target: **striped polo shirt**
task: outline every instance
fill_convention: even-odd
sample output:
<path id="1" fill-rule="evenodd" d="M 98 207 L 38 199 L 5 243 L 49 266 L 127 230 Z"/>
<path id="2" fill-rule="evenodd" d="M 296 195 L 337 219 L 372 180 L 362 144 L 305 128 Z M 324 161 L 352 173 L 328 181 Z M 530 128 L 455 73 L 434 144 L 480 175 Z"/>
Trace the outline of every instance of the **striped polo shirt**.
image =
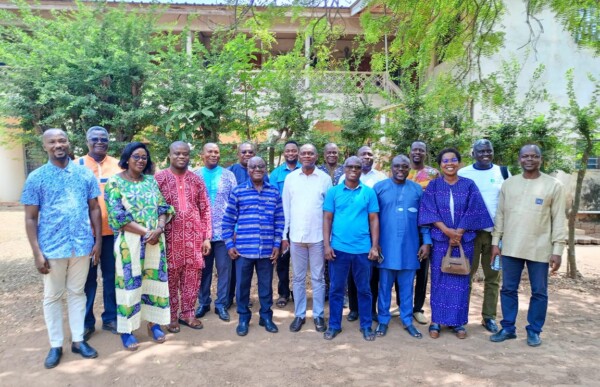
<path id="1" fill-rule="evenodd" d="M 256 190 L 250 179 L 234 188 L 230 194 L 226 211 L 223 220 L 223 237 L 228 250 L 235 246 L 243 258 L 256 259 L 269 258 L 274 247 L 280 247 L 284 225 L 284 216 L 281 197 L 277 188 L 265 181 L 260 192 Z M 233 239 L 235 233 L 235 243 Z"/>

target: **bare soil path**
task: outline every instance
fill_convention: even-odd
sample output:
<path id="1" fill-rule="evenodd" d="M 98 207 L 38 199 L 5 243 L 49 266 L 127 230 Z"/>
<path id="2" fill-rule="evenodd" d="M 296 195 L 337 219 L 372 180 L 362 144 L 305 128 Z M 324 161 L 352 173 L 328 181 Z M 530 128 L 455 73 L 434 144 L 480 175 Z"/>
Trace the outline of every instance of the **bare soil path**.
<path id="1" fill-rule="evenodd" d="M 597 325 L 600 301 L 600 246 L 577 246 L 579 265 L 584 278 L 575 282 L 565 279 L 563 273 L 550 279 L 550 305 L 541 348 L 529 348 L 524 341 L 529 288 L 527 280 L 522 283 L 517 339 L 498 344 L 489 342 L 489 335 L 478 322 L 483 288 L 482 282 L 474 284 L 467 340 L 459 340 L 449 331 L 444 330 L 437 341 L 426 335 L 426 326 L 419 326 L 425 337 L 421 340 L 413 339 L 405 333 L 397 319 L 393 321 L 387 336 L 370 343 L 362 339 L 356 322 L 343 322 L 343 333 L 331 342 L 323 340 L 322 335 L 315 332 L 310 313 L 301 333 L 290 333 L 288 327 L 293 318 L 293 304 L 275 311 L 274 319 L 281 331 L 270 335 L 259 325 L 256 305 L 248 336 L 240 338 L 235 333 L 237 315 L 232 307 L 232 322 L 222 323 L 213 312 L 203 319 L 205 328 L 197 332 L 183 326 L 179 334 L 168 334 L 167 343 L 160 345 L 152 343 L 142 328 L 137 334 L 142 346 L 134 354 L 123 350 L 118 337 L 100 329 L 100 321 L 90 342 L 101 354 L 96 360 L 87 360 L 72 354 L 66 341 L 62 363 L 54 370 L 44 370 L 43 363 L 49 345 L 42 313 L 42 277 L 36 273 L 24 230 L 24 218 L 22 209 L 0 209 L 0 386 L 164 386 L 168 385 L 209 386 L 270 386 L 345 385 L 376 386 L 407 385 L 468 385 L 494 386 L 511 385 L 600 385 L 600 336 Z M 98 316 L 102 308 L 100 295 L 97 299 Z M 256 293 L 252 298 L 257 306 Z M 69 336 L 66 322 L 66 340 Z"/>

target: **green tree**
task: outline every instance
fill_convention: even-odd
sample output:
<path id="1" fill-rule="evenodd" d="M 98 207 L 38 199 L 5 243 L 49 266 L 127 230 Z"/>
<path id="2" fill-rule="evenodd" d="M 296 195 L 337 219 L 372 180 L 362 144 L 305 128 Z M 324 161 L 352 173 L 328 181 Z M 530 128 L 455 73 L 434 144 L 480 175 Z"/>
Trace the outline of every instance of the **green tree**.
<path id="1" fill-rule="evenodd" d="M 449 76 L 441 76 L 430 80 L 420 87 L 409 80 L 402 80 L 399 85 L 402 91 L 398 107 L 388 113 L 389 121 L 385 128 L 386 137 L 393 143 L 393 153 L 408 154 L 411 144 L 418 140 L 426 143 L 430 160 L 435 160 L 435 155 L 445 147 L 452 146 L 462 151 L 466 150 L 471 145 L 473 124 L 470 119 L 469 105 L 470 101 L 470 94 L 461 84 L 457 83 Z"/>
<path id="2" fill-rule="evenodd" d="M 19 125 L 28 135 L 35 136 L 48 127 L 60 127 L 69 133 L 77 151 L 84 149 L 84 133 L 87 128 L 94 125 L 101 125 L 107 128 L 117 143 L 130 142 L 142 129 L 156 121 L 159 112 L 148 102 L 147 83 L 155 68 L 156 53 L 163 42 L 161 36 L 153 34 L 158 16 L 157 10 L 152 8 L 150 12 L 140 12 L 119 7 L 108 7 L 103 2 L 90 6 L 78 2 L 75 11 L 54 11 L 51 18 L 45 18 L 32 11 L 24 1 L 13 1 L 20 6 L 17 14 L 3 13 L 0 18 L 9 22 L 0 25 L 0 60 L 8 65 L 0 74 L 0 81 L 2 85 L 1 112 L 3 116 L 15 117 L 20 120 Z"/>
<path id="3" fill-rule="evenodd" d="M 600 140 L 600 105 L 598 104 L 600 95 L 600 82 L 591 76 L 588 77 L 595 86 L 591 96 L 590 101 L 586 106 L 581 106 L 577 99 L 577 94 L 574 85 L 574 81 L 573 68 L 566 73 L 567 85 L 567 94 L 569 98 L 568 105 L 559 109 L 564 113 L 565 117 L 564 121 L 572 134 L 576 135 L 583 145 L 577 155 L 577 171 L 575 192 L 571 206 L 568 212 L 568 224 L 569 228 L 568 245 L 568 254 L 567 275 L 571 278 L 576 278 L 578 274 L 576 261 L 575 242 L 575 223 L 580 206 L 583 183 L 587 168 L 589 157 L 593 154 L 595 141 Z"/>
<path id="4" fill-rule="evenodd" d="M 545 69 L 543 65 L 538 66 L 529 80 L 524 84 L 520 79 L 522 66 L 513 58 L 511 61 L 504 61 L 499 71 L 490 75 L 481 91 L 482 109 L 484 113 L 481 122 L 483 134 L 493 143 L 495 152 L 494 158 L 497 163 L 509 166 L 513 173 L 520 171 L 518 152 L 523 145 L 530 143 L 536 143 L 544 152 L 542 171 L 548 173 L 560 170 L 569 172 L 572 168 L 569 156 L 569 146 L 562 141 L 563 134 L 560 129 L 549 125 L 547 118 L 538 112 L 540 103 L 549 103 L 548 94 L 541 81 Z M 526 89 L 523 94 L 519 89 L 526 84 Z"/>
<path id="5" fill-rule="evenodd" d="M 349 100 L 344 111 L 342 122 L 343 128 L 341 132 L 342 146 L 341 150 L 346 155 L 354 155 L 362 145 L 363 146 L 369 139 L 372 144 L 382 137 L 381 126 L 378 120 L 379 109 L 373 107 L 366 95 L 357 97 Z"/>

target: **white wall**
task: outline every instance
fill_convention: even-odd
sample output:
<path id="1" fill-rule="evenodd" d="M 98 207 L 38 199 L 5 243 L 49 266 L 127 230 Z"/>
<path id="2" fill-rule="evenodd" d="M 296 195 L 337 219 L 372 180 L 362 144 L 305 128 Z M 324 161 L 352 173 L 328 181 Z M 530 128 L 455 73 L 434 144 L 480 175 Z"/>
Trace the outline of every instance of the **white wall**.
<path id="1" fill-rule="evenodd" d="M 0 144 L 0 168 L 0 202 L 18 202 L 20 198 L 25 178 L 25 166 L 23 158 L 24 153 L 22 145 Z"/>
<path id="2" fill-rule="evenodd" d="M 565 74 L 568 69 L 574 68 L 574 76 L 575 88 L 580 104 L 585 105 L 589 103 L 593 87 L 586 76 L 589 72 L 600 81 L 600 57 L 594 57 L 592 50 L 579 48 L 572 37 L 556 19 L 554 13 L 548 10 L 536 15 L 543 25 L 544 30 L 537 43 L 537 54 L 528 46 L 521 48 L 529 39 L 529 28 L 526 22 L 526 12 L 524 0 L 505 0 L 507 11 L 498 30 L 505 32 L 505 45 L 497 54 L 490 58 L 482 60 L 482 72 L 487 75 L 500 69 L 502 60 L 509 60 L 514 56 L 523 66 L 519 79 L 523 92 L 528 87 L 532 74 L 538 65 L 543 63 L 546 67 L 542 80 L 552 100 L 557 103 L 564 106 L 568 103 Z M 475 106 L 475 119 L 481 118 L 481 106 Z M 549 104 L 536 107 L 539 112 L 547 112 Z M 534 29 L 539 32 L 535 21 L 531 20 Z"/>

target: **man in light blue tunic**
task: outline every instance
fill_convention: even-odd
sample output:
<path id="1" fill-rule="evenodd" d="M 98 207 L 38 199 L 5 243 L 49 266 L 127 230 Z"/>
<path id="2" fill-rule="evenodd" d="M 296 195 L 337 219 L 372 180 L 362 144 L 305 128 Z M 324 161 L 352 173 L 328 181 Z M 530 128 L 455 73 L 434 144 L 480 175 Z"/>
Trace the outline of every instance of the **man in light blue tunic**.
<path id="1" fill-rule="evenodd" d="M 380 270 L 378 308 L 378 325 L 376 329 L 376 336 L 385 336 L 391 317 L 390 312 L 391 292 L 394 281 L 399 285 L 400 301 L 400 318 L 404 327 L 412 337 L 422 339 L 422 334 L 413 326 L 412 319 L 413 284 L 416 271 L 420 266 L 420 261 L 428 258 L 430 252 L 431 238 L 427 227 L 418 227 L 418 210 L 422 193 L 421 185 L 407 179 L 410 169 L 410 160 L 405 155 L 398 155 L 392 161 L 392 177 L 375 184 L 374 188 L 380 209 L 380 241 L 381 253 L 378 267 Z M 423 245 L 419 246 L 419 232 L 422 237 Z"/>

